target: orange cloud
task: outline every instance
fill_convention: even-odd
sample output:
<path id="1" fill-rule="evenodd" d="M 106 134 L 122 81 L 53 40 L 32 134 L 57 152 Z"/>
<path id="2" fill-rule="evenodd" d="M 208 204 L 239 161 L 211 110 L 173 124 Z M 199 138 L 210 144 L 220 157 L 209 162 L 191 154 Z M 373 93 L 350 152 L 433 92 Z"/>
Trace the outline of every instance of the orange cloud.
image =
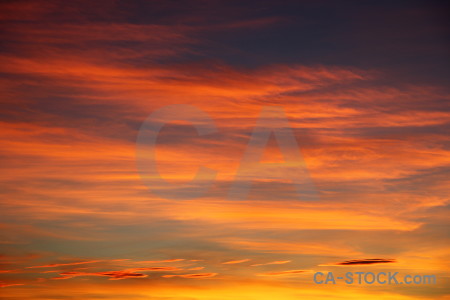
<path id="1" fill-rule="evenodd" d="M 264 276 L 277 276 L 292 275 L 301 274 L 306 272 L 310 272 L 307 270 L 288 270 L 284 271 L 271 272 L 263 273 L 257 275 Z"/>
<path id="2" fill-rule="evenodd" d="M 0 288 L 9 287 L 16 286 L 20 286 L 25 284 L 17 283 L 0 283 Z"/>
<path id="3" fill-rule="evenodd" d="M 98 272 L 93 273 L 87 272 L 80 272 L 70 271 L 68 272 L 64 272 L 60 273 L 58 277 L 53 277 L 52 279 L 60 280 L 61 279 L 68 279 L 76 277 L 85 276 L 102 276 L 109 277 L 109 280 L 118 280 L 130 278 L 144 278 L 149 276 L 143 273 L 139 273 L 120 271 Z"/>
<path id="4" fill-rule="evenodd" d="M 67 266 L 78 265 L 95 263 L 102 262 L 102 260 L 92 260 L 90 261 L 75 262 L 69 263 L 52 264 L 37 266 L 30 266 L 26 268 L 50 268 L 54 267 Z"/>
<path id="5" fill-rule="evenodd" d="M 287 261 L 276 261 L 264 263 L 254 264 L 250 266 L 259 266 L 272 265 L 276 265 L 290 263 L 291 261 L 289 260 L 285 260 Z"/>
<path id="6" fill-rule="evenodd" d="M 168 275 L 164 275 L 161 277 L 167 278 L 178 277 L 183 278 L 196 279 L 209 278 L 214 277 L 219 274 L 215 273 L 198 273 L 196 274 L 188 274 L 174 275 L 172 274 Z"/>
<path id="7" fill-rule="evenodd" d="M 166 259 L 168 260 L 163 260 L 147 261 L 137 261 L 134 263 L 141 263 L 139 264 L 146 263 L 150 263 L 148 264 L 157 263 L 165 263 L 180 262 L 186 260 L 184 259 Z"/>
<path id="8" fill-rule="evenodd" d="M 205 268 L 206 267 L 194 267 L 190 268 L 185 269 L 187 270 L 193 271 L 196 270 L 201 270 Z"/>
<path id="9" fill-rule="evenodd" d="M 250 261 L 252 259 L 242 259 L 240 260 L 235 260 L 223 262 L 222 264 L 238 264 Z"/>

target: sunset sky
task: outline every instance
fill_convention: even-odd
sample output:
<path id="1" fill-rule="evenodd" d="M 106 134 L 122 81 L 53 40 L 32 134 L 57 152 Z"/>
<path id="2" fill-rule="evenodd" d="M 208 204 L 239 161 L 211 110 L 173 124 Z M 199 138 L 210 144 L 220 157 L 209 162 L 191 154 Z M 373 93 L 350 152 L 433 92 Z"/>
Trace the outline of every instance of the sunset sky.
<path id="1" fill-rule="evenodd" d="M 111 0 L 89 1 L 20 0 L 0 2 L 1 140 L 0 299 L 240 300 L 358 299 L 450 299 L 450 264 L 449 222 L 450 166 L 449 15 L 444 1 L 277 1 Z M 149 187 L 138 171 L 140 167 L 138 135 L 145 120 L 154 112 L 174 104 L 192 105 L 210 117 L 217 131 L 201 137 L 195 129 L 203 123 L 182 121 L 191 112 L 182 110 L 159 133 L 155 155 L 160 176 L 170 185 L 172 198 L 162 197 L 157 183 Z M 285 161 L 279 142 L 272 133 L 261 158 L 260 169 L 237 175 L 262 110 L 268 107 L 282 107 L 301 153 L 302 162 L 280 166 Z M 400 274 L 436 275 L 436 285 L 314 284 L 313 273 L 332 272 L 339 277 L 346 272 L 396 272 Z M 192 181 L 200 165 L 217 171 L 212 187 L 198 198 L 187 198 L 187 191 L 200 188 Z M 233 185 L 252 182 L 247 198 L 238 200 L 228 197 Z M 307 182 L 303 196 L 293 188 L 293 177 Z M 305 200 L 307 192 L 318 197 L 313 201 Z"/>

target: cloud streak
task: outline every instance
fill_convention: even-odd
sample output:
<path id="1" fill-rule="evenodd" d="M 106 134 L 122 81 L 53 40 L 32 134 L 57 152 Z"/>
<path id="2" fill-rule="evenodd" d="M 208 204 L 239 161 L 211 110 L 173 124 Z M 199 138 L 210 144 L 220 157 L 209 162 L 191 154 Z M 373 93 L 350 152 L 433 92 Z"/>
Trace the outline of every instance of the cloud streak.
<path id="1" fill-rule="evenodd" d="M 375 258 L 373 259 L 361 259 L 349 260 L 341 262 L 336 263 L 335 265 L 347 266 L 354 265 L 364 265 L 381 264 L 390 263 L 394 263 L 398 262 L 394 259 L 385 259 Z"/>
<path id="2" fill-rule="evenodd" d="M 290 260 L 286 260 L 284 261 L 275 261 L 264 263 L 254 264 L 250 266 L 258 266 L 275 265 L 286 264 L 291 262 Z"/>
<path id="3" fill-rule="evenodd" d="M 171 278 L 175 277 L 191 279 L 199 279 L 215 277 L 215 276 L 219 274 L 216 273 L 196 273 L 191 274 L 185 274 L 175 275 L 171 274 L 167 275 L 163 275 L 162 277 L 167 278 Z"/>
<path id="4" fill-rule="evenodd" d="M 223 262 L 222 264 L 228 265 L 233 264 L 238 264 L 250 261 L 252 259 L 242 259 L 240 260 L 234 260 Z"/>
<path id="5" fill-rule="evenodd" d="M 257 275 L 264 276 L 286 276 L 302 274 L 306 272 L 308 272 L 308 270 L 284 270 L 286 271 L 281 271 L 271 272 L 261 273 Z"/>

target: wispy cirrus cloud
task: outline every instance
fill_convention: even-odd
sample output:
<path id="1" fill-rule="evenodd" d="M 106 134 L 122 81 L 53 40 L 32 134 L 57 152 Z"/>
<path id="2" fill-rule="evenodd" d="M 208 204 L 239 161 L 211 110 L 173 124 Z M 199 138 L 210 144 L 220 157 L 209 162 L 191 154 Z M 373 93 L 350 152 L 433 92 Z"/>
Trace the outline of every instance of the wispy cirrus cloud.
<path id="1" fill-rule="evenodd" d="M 172 263 L 185 261 L 185 259 L 168 259 L 166 260 L 158 260 L 140 261 L 136 261 L 133 263 L 140 264 L 145 264 L 162 263 Z"/>
<path id="2" fill-rule="evenodd" d="M 118 280 L 132 278 L 145 278 L 149 276 L 147 274 L 131 272 L 122 271 L 118 271 L 96 272 L 83 272 L 69 271 L 67 272 L 63 272 L 59 274 L 61 276 L 54 277 L 51 279 L 60 280 L 69 279 L 71 278 L 85 276 L 98 276 L 109 277 L 109 280 Z"/>
<path id="3" fill-rule="evenodd" d="M 222 264 L 228 265 L 233 264 L 238 264 L 250 261 L 252 259 L 242 259 L 240 260 L 234 260 L 223 262 Z"/>
<path id="4" fill-rule="evenodd" d="M 199 273 L 195 274 L 195 273 L 193 274 L 187 274 L 173 275 L 175 274 L 164 275 L 161 277 L 167 278 L 171 278 L 175 277 L 193 279 L 198 279 L 215 277 L 219 273 Z"/>
<path id="5" fill-rule="evenodd" d="M 262 273 L 261 273 L 257 275 L 264 276 L 287 276 L 301 274 L 308 272 L 311 272 L 308 270 L 287 270 L 283 271 L 279 271 Z"/>
<path id="6" fill-rule="evenodd" d="M 18 283 L 6 283 L 0 282 L 0 288 L 10 287 L 17 286 L 22 286 L 26 284 Z"/>
<path id="7" fill-rule="evenodd" d="M 87 276 L 100 276 L 109 277 L 110 280 L 117 280 L 131 278 L 145 278 L 149 276 L 141 272 L 149 271 L 154 272 L 166 272 L 179 271 L 183 269 L 172 267 L 144 267 L 142 268 L 134 268 L 117 271 L 87 272 L 72 271 L 62 272 L 58 274 L 61 276 L 54 277 L 51 279 L 68 279 L 76 277 Z"/>
<path id="8" fill-rule="evenodd" d="M 254 264 L 250 266 L 258 266 L 275 265 L 286 264 L 291 262 L 290 260 L 286 260 L 284 261 L 275 261 L 264 263 Z"/>
<path id="9" fill-rule="evenodd" d="M 200 266 L 198 267 L 187 268 L 186 270 L 192 271 L 201 270 L 205 268 L 205 267 Z"/>
<path id="10" fill-rule="evenodd" d="M 102 262 L 102 260 L 92 260 L 88 261 L 75 262 L 67 263 L 61 263 L 44 265 L 36 266 L 32 266 L 26 267 L 31 269 L 34 268 L 49 268 L 65 266 L 72 266 L 77 265 L 90 264 L 95 263 Z"/>
<path id="11" fill-rule="evenodd" d="M 357 259 L 344 261 L 335 263 L 334 265 L 346 266 L 357 265 L 366 265 L 381 264 L 390 263 L 394 263 L 398 262 L 394 259 L 385 259 L 376 258 L 372 259 Z"/>

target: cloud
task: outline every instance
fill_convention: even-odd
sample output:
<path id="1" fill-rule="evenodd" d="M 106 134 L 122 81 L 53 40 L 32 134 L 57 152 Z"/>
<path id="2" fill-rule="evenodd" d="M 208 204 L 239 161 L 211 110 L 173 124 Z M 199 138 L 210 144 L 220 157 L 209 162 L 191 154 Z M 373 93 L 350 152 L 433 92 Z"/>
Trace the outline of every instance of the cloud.
<path id="1" fill-rule="evenodd" d="M 34 266 L 30 266 L 26 268 L 49 268 L 65 266 L 71 266 L 76 265 L 89 264 L 94 263 L 103 262 L 103 260 L 91 260 L 89 261 L 76 262 L 68 263 L 50 264 L 46 265 Z"/>
<path id="2" fill-rule="evenodd" d="M 199 273 L 195 274 L 189 274 L 174 275 L 172 274 L 168 275 L 164 275 L 161 277 L 167 278 L 178 277 L 183 278 L 196 279 L 209 278 L 214 277 L 219 274 L 217 273 Z"/>
<path id="3" fill-rule="evenodd" d="M 0 274 L 3 273 L 18 273 L 22 271 L 18 269 L 14 269 L 16 270 L 0 270 Z"/>
<path id="4" fill-rule="evenodd" d="M 292 275 L 301 274 L 307 272 L 309 272 L 309 270 L 288 270 L 284 271 L 279 271 L 273 272 L 261 273 L 257 275 L 264 276 L 277 276 Z"/>
<path id="5" fill-rule="evenodd" d="M 285 264 L 291 262 L 290 260 L 286 260 L 284 261 L 275 261 L 264 263 L 254 264 L 250 266 L 257 266 L 274 265 Z"/>
<path id="6" fill-rule="evenodd" d="M 222 264 L 238 264 L 250 261 L 252 259 L 242 259 L 240 260 L 235 260 L 223 262 Z"/>
<path id="7" fill-rule="evenodd" d="M 234 237 L 232 238 L 224 237 L 219 240 L 213 239 L 222 244 L 235 249 L 244 249 L 267 253 L 279 253 L 302 254 L 326 255 L 330 253 L 334 253 L 337 255 L 344 255 L 349 253 L 360 254 L 360 252 L 346 244 L 339 242 L 318 241 L 300 240 L 291 242 L 287 242 L 285 238 L 259 239 L 252 237 Z M 336 243 L 340 243 L 341 245 L 337 251 L 336 249 Z"/>
<path id="8" fill-rule="evenodd" d="M 133 262 L 139 264 L 147 263 L 151 264 L 156 263 L 165 263 L 180 262 L 186 260 L 184 259 L 169 259 L 165 260 L 161 260 L 147 261 L 139 261 Z"/>
<path id="9" fill-rule="evenodd" d="M 193 268 L 188 268 L 185 270 L 191 270 L 192 271 L 197 270 L 201 270 L 205 268 L 206 267 L 191 267 Z"/>
<path id="10" fill-rule="evenodd" d="M 17 286 L 21 286 L 26 284 L 16 283 L 6 283 L 0 282 L 0 288 L 8 287 Z"/>
<path id="11" fill-rule="evenodd" d="M 361 259 L 349 260 L 341 262 L 336 263 L 335 265 L 344 265 L 342 266 L 351 265 L 370 265 L 375 264 L 390 263 L 394 263 L 398 262 L 394 259 L 382 259 L 377 258 L 373 259 Z"/>
<path id="12" fill-rule="evenodd" d="M 60 276 L 51 278 L 54 279 L 68 279 L 76 277 L 85 276 L 104 276 L 109 277 L 110 280 L 116 280 L 130 278 L 144 278 L 149 276 L 140 272 L 145 272 L 149 271 L 154 272 L 168 272 L 179 271 L 183 269 L 172 267 L 140 267 L 138 268 L 131 268 L 123 270 L 116 271 L 88 272 L 70 271 L 64 272 L 59 273 Z"/>
<path id="13" fill-rule="evenodd" d="M 125 270 L 127 271 L 157 271 L 155 272 L 164 271 L 177 271 L 182 270 L 182 269 L 174 267 L 142 267 L 140 268 L 133 268 Z"/>
<path id="14" fill-rule="evenodd" d="M 60 280 L 61 279 L 68 279 L 76 277 L 85 276 L 102 276 L 109 277 L 110 280 L 117 280 L 131 278 L 144 278 L 149 276 L 147 274 L 130 272 L 123 271 L 119 271 L 97 272 L 80 272 L 70 271 L 68 272 L 64 272 L 60 273 L 58 277 L 53 277 L 52 279 Z"/>

